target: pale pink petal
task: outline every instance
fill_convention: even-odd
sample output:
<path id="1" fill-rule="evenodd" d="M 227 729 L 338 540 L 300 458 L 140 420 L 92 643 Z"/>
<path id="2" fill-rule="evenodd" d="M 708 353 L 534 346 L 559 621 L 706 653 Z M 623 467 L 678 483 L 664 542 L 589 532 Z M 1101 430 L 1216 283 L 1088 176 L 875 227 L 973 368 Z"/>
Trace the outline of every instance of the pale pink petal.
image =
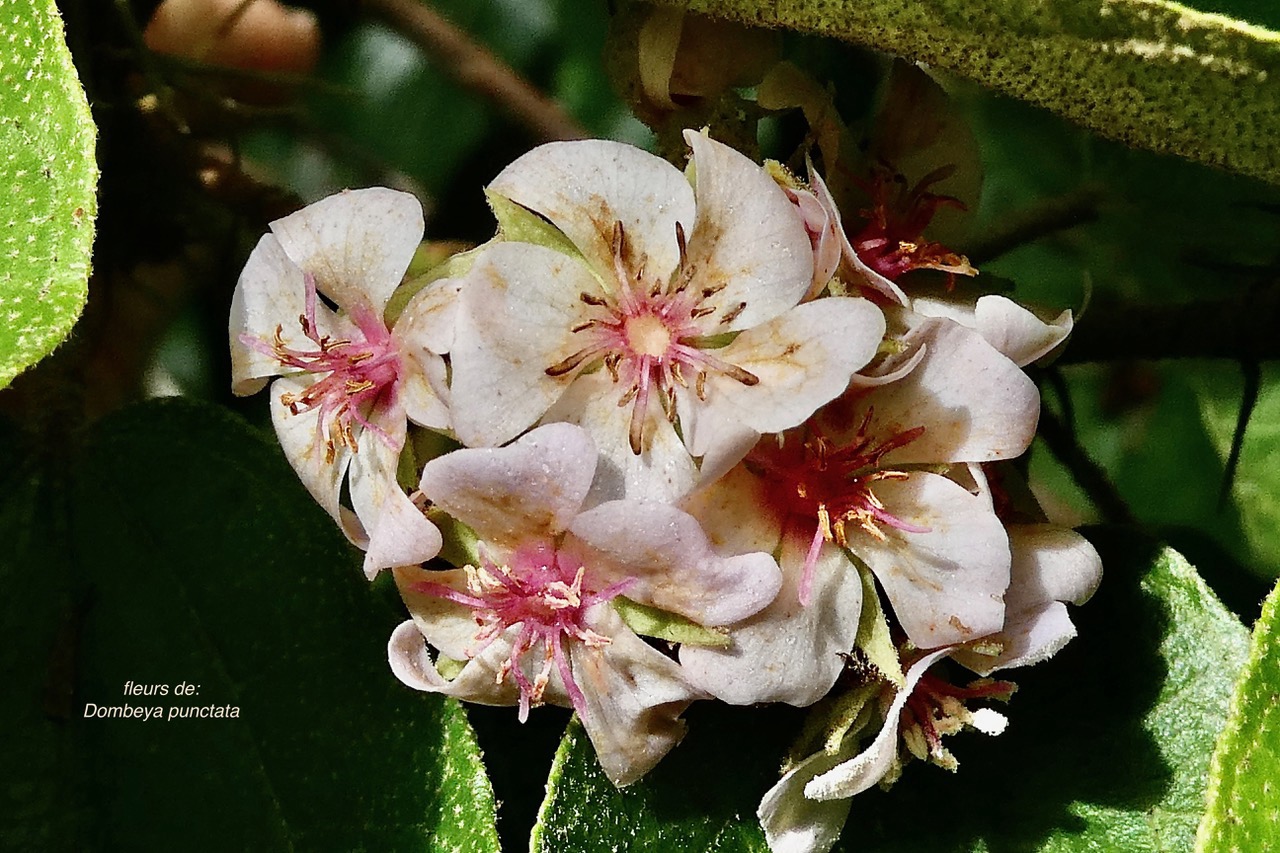
<path id="1" fill-rule="evenodd" d="M 586 432 L 571 424 L 550 424 L 535 429 L 508 447 L 460 449 L 425 463 L 419 488 L 433 503 L 475 531 L 482 541 L 513 547 L 529 540 L 548 540 L 567 528 L 585 499 L 592 482 L 596 465 L 596 447 Z"/>
<path id="2" fill-rule="evenodd" d="M 621 787 L 638 780 L 683 738 L 686 724 L 678 718 L 689 704 L 703 695 L 686 683 L 677 664 L 639 639 L 608 604 L 601 604 L 589 614 L 593 630 L 611 639 L 608 645 L 596 649 L 575 641 L 568 650 L 574 678 L 585 699 L 585 706 L 581 711 L 582 723 L 595 748 L 602 769 L 614 785 Z"/>
<path id="3" fill-rule="evenodd" d="M 282 394 L 299 394 L 312 384 L 311 377 L 305 376 L 300 378 L 282 378 L 275 381 L 270 388 L 270 408 L 273 425 L 285 456 L 312 497 L 337 521 L 353 544 L 363 547 L 368 543 L 365 531 L 353 514 L 340 507 L 341 485 L 353 453 L 344 443 L 335 440 L 333 460 L 326 460 L 326 447 L 318 431 L 319 409 L 293 414 L 281 402 Z"/>
<path id="4" fill-rule="evenodd" d="M 698 406 L 696 429 L 686 431 L 685 439 L 695 457 L 709 452 L 722 425 L 743 424 L 760 433 L 774 433 L 798 425 L 818 408 L 845 390 L 851 375 L 872 358 L 884 334 L 883 313 L 866 299 L 833 297 L 799 305 L 773 320 L 744 332 L 726 347 L 714 351 L 715 357 L 746 370 L 760 381 L 750 386 L 721 373 L 709 374 L 705 403 Z"/>
<path id="5" fill-rule="evenodd" d="M 916 471 L 903 480 L 883 480 L 873 484 L 874 493 L 897 520 L 928 532 L 909 532 L 881 524 L 883 540 L 857 528 L 846 527 L 850 550 L 869 566 L 881 584 L 897 618 L 913 644 L 925 649 L 972 640 L 1000 631 L 1006 614 L 1002 597 L 1009 584 L 1011 559 L 1006 531 L 983 497 L 975 496 L 947 478 L 932 473 Z"/>
<path id="6" fill-rule="evenodd" d="M 801 301 L 812 281 L 814 260 L 808 234 L 785 193 L 764 169 L 733 149 L 694 131 L 685 131 L 685 139 L 692 148 L 698 216 L 688 243 L 687 260 L 694 270 L 694 285 L 704 290 L 724 286 L 722 290 L 703 301 L 701 305 L 718 309 L 704 320 L 708 331 L 722 332 L 748 329 L 777 316 Z M 738 312 L 728 323 L 721 320 L 732 312 Z"/>
<path id="7" fill-rule="evenodd" d="M 650 416 L 645 426 L 640 455 L 630 448 L 629 435 L 632 407 L 616 405 L 623 392 L 605 371 L 601 370 L 578 378 L 545 415 L 543 422 L 562 421 L 581 425 L 594 439 L 600 454 L 595 481 L 588 504 L 623 498 L 650 501 L 673 502 L 691 490 L 699 474 L 689 453 L 672 425 L 662 413 L 656 397 L 650 399 Z"/>
<path id="8" fill-rule="evenodd" d="M 987 295 L 977 299 L 974 316 L 976 330 L 995 347 L 1020 367 L 1028 365 L 1049 353 L 1070 335 L 1073 327 L 1073 316 L 1070 310 L 1061 311 L 1052 321 L 1043 321 L 1032 312 L 1003 296 Z"/>
<path id="9" fill-rule="evenodd" d="M 683 646 L 679 657 L 690 682 L 724 701 L 740 705 L 761 702 L 782 702 L 797 706 L 808 706 L 828 693 L 846 664 L 841 655 L 853 651 L 860 620 L 863 586 L 858 572 L 842 549 L 824 542 L 813 572 L 810 604 L 806 607 L 799 602 L 799 589 L 808 542 L 801 544 L 788 537 L 784 540 L 781 561 L 785 569 L 783 587 L 767 608 L 747 620 L 731 626 L 732 645 L 725 649 Z"/>
<path id="10" fill-rule="evenodd" d="M 440 356 L 451 351 L 454 340 L 457 314 L 463 278 L 450 278 L 433 281 L 412 297 L 397 320 L 393 332 L 403 350 L 422 349 Z"/>
<path id="11" fill-rule="evenodd" d="M 846 236 L 843 236 L 843 254 L 853 271 L 855 282 L 879 293 L 893 303 L 900 305 L 914 304 L 898 285 L 869 266 L 860 258 Z"/>
<path id="12" fill-rule="evenodd" d="M 397 482 L 396 475 L 400 453 L 373 430 L 364 429 L 357 439 L 358 452 L 352 456 L 349 466 L 349 487 L 353 507 L 369 537 L 363 565 L 366 576 L 372 579 L 381 569 L 426 562 L 438 554 L 441 546 L 441 533 L 412 502 Z M 395 411 L 373 421 L 383 434 L 403 445 L 405 424 L 402 412 Z"/>
<path id="13" fill-rule="evenodd" d="M 956 650 L 955 659 L 980 675 L 987 675 L 997 670 L 1036 664 L 1052 656 L 1077 634 L 1063 602 L 1084 603 L 1091 596 L 1101 579 L 1101 561 L 1092 544 L 1070 529 L 1046 524 L 1026 525 L 1010 525 L 1008 529 L 1013 559 L 1010 585 L 1005 597 L 1007 614 L 1003 630 L 989 638 L 1002 644 L 1004 650 L 997 656 L 983 655 L 966 648 Z"/>
<path id="14" fill-rule="evenodd" d="M 624 593 L 628 598 L 688 617 L 701 624 L 714 626 L 732 623 L 760 610 L 775 597 L 783 579 L 776 562 L 767 553 L 753 553 L 727 557 L 716 555 L 696 519 L 681 510 L 665 504 L 625 500 L 607 502 L 578 516 L 571 524 L 563 548 L 579 555 L 583 563 L 612 582 L 630 581 Z"/>
<path id="15" fill-rule="evenodd" d="M 443 694 L 467 701 L 490 705 L 516 705 L 519 698 L 519 692 L 514 679 L 507 677 L 500 684 L 496 676 L 503 664 L 510 659 L 512 648 L 512 638 L 505 634 L 495 639 L 475 658 L 467 662 L 456 678 L 449 680 L 439 674 L 432 655 L 418 626 L 412 619 L 403 623 L 394 630 L 388 644 L 388 657 L 393 674 L 406 685 L 418 690 Z"/>
<path id="16" fill-rule="evenodd" d="M 927 655 L 911 666 L 906 674 L 906 686 L 897 693 L 886 714 L 884 724 L 878 735 L 862 753 L 813 778 L 804 786 L 804 793 L 808 798 L 821 801 L 851 798 L 878 783 L 891 768 L 896 755 L 901 712 L 912 692 L 927 668 L 952 650 L 944 648 Z"/>
<path id="17" fill-rule="evenodd" d="M 775 553 L 783 533 L 776 514 L 767 511 L 767 497 L 763 480 L 752 474 L 740 464 L 705 488 L 700 489 L 682 502 L 681 506 L 698 520 L 711 545 L 719 552 L 732 554 L 759 551 Z"/>
<path id="18" fill-rule="evenodd" d="M 407 418 L 417 425 L 437 430 L 448 430 L 452 424 L 448 405 L 447 368 L 442 357 L 422 349 L 407 351 L 401 341 L 402 371 L 397 386 L 398 397 Z"/>
<path id="19" fill-rule="evenodd" d="M 325 198 L 271 224 L 271 228 L 284 251 L 297 266 L 315 277 L 317 289 L 342 309 L 353 312 L 363 305 L 380 317 L 391 294 L 399 284 L 423 236 L 424 226 L 421 204 L 412 195 L 389 189 L 376 187 L 342 192 Z"/>
<path id="20" fill-rule="evenodd" d="M 885 438 L 922 426 L 925 433 L 887 455 L 885 465 L 968 461 L 982 462 L 1021 456 L 1034 437 L 1040 409 L 1038 389 L 1025 373 L 971 330 L 947 320 L 929 320 L 912 331 L 908 339 L 923 341 L 928 350 L 917 368 L 899 381 L 879 386 L 861 398 L 861 410 L 874 409 L 873 430 Z"/>
<path id="21" fill-rule="evenodd" d="M 305 284 L 302 272 L 287 256 L 274 237 L 268 233 L 262 237 L 250 255 L 236 285 L 230 312 L 229 329 L 233 393 L 243 396 L 255 393 L 264 386 L 266 377 L 281 373 L 281 363 L 268 353 L 245 343 L 241 336 L 247 336 L 269 344 L 273 341 L 278 325 L 289 346 L 310 345 L 303 336 L 297 318 L 303 313 Z"/>
<path id="22" fill-rule="evenodd" d="M 771 853 L 827 853 L 839 838 L 849 814 L 851 799 L 820 801 L 804 797 L 804 789 L 812 779 L 829 771 L 849 758 L 842 753 L 818 752 L 791 769 L 764 796 L 757 811 Z"/>
<path id="23" fill-rule="evenodd" d="M 664 160 L 630 145 L 601 140 L 550 143 L 537 147 L 512 163 L 495 178 L 488 188 L 542 215 L 561 230 L 582 253 L 591 267 L 610 278 L 614 269 L 612 242 L 615 224 L 621 221 L 632 255 L 629 259 L 632 273 L 643 267 L 648 275 L 664 278 L 674 270 L 679 260 L 675 228 L 678 221 L 689 234 L 694 220 L 694 195 L 683 174 Z"/>
<path id="24" fill-rule="evenodd" d="M 480 255 L 465 279 L 452 353 L 451 407 L 455 432 L 464 445 L 492 446 L 503 444 L 537 421 L 574 380 L 576 370 L 553 376 L 546 371 L 583 347 L 582 339 L 570 330 L 584 320 L 587 306 L 579 297 L 584 292 L 599 294 L 599 285 L 579 259 L 530 244 L 498 243 Z"/>
<path id="25" fill-rule="evenodd" d="M 466 573 L 461 569 L 431 571 L 415 566 L 401 566 L 394 569 L 394 578 L 401 597 L 422 635 L 431 646 L 453 660 L 467 661 L 484 645 L 475 638 L 479 630 L 473 609 L 437 595 L 429 594 L 418 589 L 418 585 L 426 583 L 448 588 L 463 594 L 468 592 Z"/>

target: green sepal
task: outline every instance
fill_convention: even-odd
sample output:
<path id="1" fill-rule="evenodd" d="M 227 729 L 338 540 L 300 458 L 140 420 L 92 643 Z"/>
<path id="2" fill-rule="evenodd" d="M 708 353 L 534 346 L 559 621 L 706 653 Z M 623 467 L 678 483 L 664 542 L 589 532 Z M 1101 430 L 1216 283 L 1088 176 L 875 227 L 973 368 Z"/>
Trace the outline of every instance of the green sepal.
<path id="1" fill-rule="evenodd" d="M 581 257 L 581 253 L 565 234 L 541 216 L 513 201 L 491 190 L 485 189 L 486 198 L 498 222 L 499 237 L 504 241 L 528 243 L 544 247 L 572 256 Z"/>
<path id="2" fill-rule="evenodd" d="M 477 247 L 450 255 L 444 260 L 415 275 L 415 268 L 420 268 L 420 263 L 416 255 L 405 280 L 393 293 L 384 312 L 384 321 L 389 328 L 394 325 L 411 300 L 427 287 L 437 281 L 460 278 L 469 271 L 479 252 L 486 248 L 492 241 Z M 417 251 L 422 252 L 433 244 L 425 243 Z"/>
<path id="3" fill-rule="evenodd" d="M 784 774 L 795 766 L 819 751 L 836 754 L 849 735 L 859 733 L 867 726 L 875 708 L 875 698 L 882 688 L 881 681 L 861 685 L 842 693 L 824 698 L 814 705 L 805 720 L 800 734 L 790 748 L 781 770 Z"/>
<path id="4" fill-rule="evenodd" d="M 438 557 L 453 566 L 460 567 L 469 565 L 478 566 L 480 562 L 477 536 L 471 528 L 450 516 L 439 508 L 433 507 L 427 511 L 427 518 L 439 529 L 442 539 L 442 546 Z"/>
<path id="5" fill-rule="evenodd" d="M 442 654 L 437 657 L 435 665 L 437 671 L 442 678 L 451 681 L 458 677 L 464 668 L 467 662 L 454 659 Z"/>
<path id="6" fill-rule="evenodd" d="M 616 596 L 611 602 L 623 620 L 636 634 L 688 645 L 723 648 L 731 645 L 731 638 L 725 629 L 702 626 L 682 616 L 635 602 L 623 596 Z"/>
<path id="7" fill-rule="evenodd" d="M 858 567 L 863 588 L 863 600 L 858 633 L 854 645 L 863 652 L 868 660 L 886 680 L 900 688 L 904 687 L 906 683 L 897 649 L 893 642 L 887 620 L 872 573 L 864 565 Z"/>

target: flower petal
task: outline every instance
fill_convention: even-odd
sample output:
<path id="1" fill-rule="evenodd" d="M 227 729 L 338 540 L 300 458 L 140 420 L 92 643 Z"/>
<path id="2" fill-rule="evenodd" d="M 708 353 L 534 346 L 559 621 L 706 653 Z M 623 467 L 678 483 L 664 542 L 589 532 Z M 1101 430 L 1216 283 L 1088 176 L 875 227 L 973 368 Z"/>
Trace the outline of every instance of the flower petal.
<path id="1" fill-rule="evenodd" d="M 694 286 L 705 290 L 723 286 L 721 291 L 704 299 L 701 305 L 718 309 L 704 320 L 708 334 L 748 329 L 773 318 L 799 303 L 809 288 L 813 277 L 814 259 L 808 235 L 789 198 L 765 170 L 735 150 L 693 130 L 686 130 L 684 135 L 693 152 L 698 217 L 688 241 L 687 262 L 694 270 Z"/>
<path id="2" fill-rule="evenodd" d="M 868 789 L 880 781 L 889 770 L 897 753 L 898 735 L 901 712 L 917 683 L 931 665 L 950 652 L 950 648 L 943 648 L 925 656 L 911 666 L 906 674 L 906 687 L 898 692 L 886 713 L 884 725 L 875 739 L 862 753 L 815 777 L 805 785 L 804 794 L 811 799 L 822 801 L 850 798 Z"/>
<path id="3" fill-rule="evenodd" d="M 562 421 L 581 425 L 593 438 L 600 453 L 595 482 L 587 506 L 622 498 L 673 503 L 691 490 L 698 476 L 698 471 L 689 453 L 672 425 L 662 413 L 655 394 L 649 401 L 650 415 L 644 429 L 641 454 L 631 451 L 629 435 L 632 407 L 616 405 L 621 393 L 604 370 L 579 377 L 545 415 L 543 422 Z"/>
<path id="4" fill-rule="evenodd" d="M 418 348 L 440 355 L 450 352 L 453 343 L 463 278 L 450 278 L 433 281 L 412 297 L 395 323 L 394 334 L 404 350 L 409 351 Z"/>
<path id="5" fill-rule="evenodd" d="M 363 548 L 369 539 L 355 514 L 340 506 L 341 485 L 353 453 L 344 443 L 335 441 L 332 461 L 326 461 L 326 448 L 319 432 L 319 409 L 294 414 L 280 402 L 284 394 L 297 395 L 310 386 L 310 377 L 286 378 L 275 380 L 270 389 L 270 408 L 273 425 L 285 456 L 311 495 L 338 523 L 353 544 Z"/>
<path id="6" fill-rule="evenodd" d="M 776 515 L 765 510 L 768 505 L 764 482 L 740 464 L 707 487 L 698 490 L 682 503 L 682 507 L 698 520 L 711 545 L 720 553 L 732 554 L 759 551 L 774 553 L 780 543 L 782 531 Z"/>
<path id="7" fill-rule="evenodd" d="M 537 421 L 576 378 L 574 370 L 553 377 L 546 372 L 582 348 L 582 340 L 570 330 L 586 318 L 587 305 L 579 299 L 581 293 L 599 293 L 599 284 L 579 260 L 539 246 L 499 242 L 480 255 L 464 281 L 451 357 L 453 370 L 451 396 L 454 429 L 462 443 L 477 447 L 503 444 Z"/>
<path id="8" fill-rule="evenodd" d="M 546 217 L 572 241 L 593 269 L 611 279 L 614 266 L 612 241 L 615 223 L 622 222 L 627 242 L 635 254 L 629 265 L 633 272 L 642 267 L 652 276 L 667 277 L 679 261 L 675 227 L 678 221 L 688 234 L 694 220 L 694 194 L 681 172 L 664 160 L 632 146 L 603 140 L 550 143 L 537 147 L 506 167 L 488 188 Z"/>
<path id="9" fill-rule="evenodd" d="M 516 705 L 519 699 L 519 691 L 514 679 L 508 678 L 498 681 L 497 674 L 510 657 L 513 643 L 511 637 L 505 634 L 495 639 L 476 657 L 468 661 L 456 678 L 449 680 L 439 674 L 425 639 L 414 621 L 409 619 L 394 630 L 388 644 L 388 657 L 393 674 L 406 685 L 415 689 L 452 696 L 462 700 L 492 705 Z M 544 698 L 551 698 L 549 689 Z"/>
<path id="10" fill-rule="evenodd" d="M 410 194 L 380 187 L 345 191 L 321 200 L 271 224 L 271 228 L 284 251 L 297 266 L 315 276 L 317 289 L 344 310 L 352 312 L 363 306 L 380 316 L 391 294 L 400 283 L 423 236 L 424 222 L 420 202 Z"/>
<path id="11" fill-rule="evenodd" d="M 939 474 L 916 471 L 901 480 L 881 480 L 874 485 L 874 493 L 892 516 L 909 525 L 926 528 L 928 532 L 909 532 L 882 525 L 883 541 L 857 528 L 846 528 L 850 550 L 870 566 L 883 588 L 901 625 L 911 640 L 922 650 L 972 640 L 1001 630 L 1005 613 L 1002 596 L 1009 584 L 1011 561 L 1007 534 L 986 501 Z"/>
<path id="12" fill-rule="evenodd" d="M 513 547 L 531 539 L 546 541 L 568 528 L 590 489 L 596 465 L 596 449 L 589 435 L 579 427 L 568 424 L 551 424 L 535 429 L 508 447 L 460 449 L 425 463 L 419 488 L 432 502 L 474 530 L 481 540 L 503 546 Z"/>
<path id="13" fill-rule="evenodd" d="M 753 553 L 727 557 L 716 555 L 696 519 L 681 510 L 666 504 L 626 500 L 607 502 L 578 516 L 570 526 L 563 548 L 578 553 L 583 563 L 602 576 L 616 581 L 631 580 L 624 594 L 634 600 L 686 616 L 702 625 L 717 626 L 739 621 L 763 608 L 777 593 L 783 579 L 776 563 L 768 554 Z"/>
<path id="14" fill-rule="evenodd" d="M 1003 644 L 1003 651 L 998 656 L 984 655 L 967 648 L 958 649 L 954 655 L 957 661 L 983 676 L 1000 669 L 1032 665 L 1051 657 L 1077 634 L 1063 602 L 1082 604 L 1092 595 L 1101 578 L 1101 560 L 1093 546 L 1084 538 L 1070 529 L 1047 524 L 1009 525 L 1008 531 L 1013 558 L 1010 585 L 1005 597 L 1006 617 L 1003 629 L 991 638 Z"/>
<path id="15" fill-rule="evenodd" d="M 236 285 L 230 310 L 229 329 L 233 393 L 243 396 L 255 393 L 265 385 L 265 378 L 281 373 L 281 363 L 271 355 L 244 343 L 241 338 L 247 336 L 268 343 L 272 341 L 278 326 L 286 342 L 295 343 L 294 338 L 302 338 L 296 319 L 303 313 L 305 284 L 302 272 L 287 256 L 273 235 L 267 234 L 262 237 L 250 255 Z M 324 306 L 317 306 L 317 323 L 322 312 L 327 322 L 331 314 Z"/>
<path id="16" fill-rule="evenodd" d="M 408 419 L 418 425 L 437 430 L 446 430 L 450 428 L 451 420 L 448 404 L 447 369 L 442 357 L 420 348 L 406 352 L 402 343 L 402 371 L 397 388 L 400 402 Z"/>
<path id="17" fill-rule="evenodd" d="M 1021 456 L 1034 437 L 1040 409 L 1039 393 L 1033 381 L 976 333 L 951 321 L 930 319 L 910 333 L 909 339 L 922 341 L 928 350 L 917 368 L 899 381 L 875 387 L 860 400 L 860 410 L 874 409 L 873 429 L 886 438 L 923 425 L 925 431 L 918 438 L 890 452 L 885 458 L 887 465 L 950 462 L 984 462 Z M 845 425 L 855 429 L 862 419 L 859 412 Z"/>
<path id="18" fill-rule="evenodd" d="M 827 853 L 839 838 L 851 807 L 851 799 L 820 801 L 806 797 L 803 792 L 808 783 L 816 776 L 824 774 L 849 757 L 839 753 L 818 752 L 791 769 L 764 795 L 757 811 L 771 853 Z"/>
<path id="19" fill-rule="evenodd" d="M 349 483 L 352 505 L 369 537 L 363 565 L 366 576 L 371 579 L 383 568 L 427 562 L 438 554 L 442 543 L 440 532 L 411 501 L 397 482 L 397 469 L 400 451 L 387 444 L 383 437 L 366 428 L 357 439 L 358 452 L 351 457 L 349 468 Z M 403 414 L 397 411 L 374 422 L 398 444 L 403 445 L 405 429 Z"/>
<path id="20" fill-rule="evenodd" d="M 760 702 L 780 702 L 803 707 L 811 704 L 828 693 L 845 667 L 841 654 L 852 651 L 860 622 L 863 589 L 858 571 L 841 549 L 824 542 L 814 569 L 809 606 L 799 602 L 799 589 L 808 542 L 800 544 L 790 535 L 783 540 L 784 583 L 779 593 L 763 611 L 731 627 L 732 645 L 726 649 L 682 646 L 679 658 L 690 682 L 727 703 L 742 705 Z"/>
<path id="21" fill-rule="evenodd" d="M 581 713 L 582 723 L 595 748 L 600 765 L 614 786 L 622 787 L 638 780 L 683 738 L 686 724 L 678 718 L 689 704 L 702 695 L 684 681 L 679 665 L 643 642 L 628 629 L 611 606 L 598 604 L 588 616 L 593 630 L 611 639 L 608 645 L 597 649 L 575 641 L 568 649 L 574 678 L 586 701 Z"/>
<path id="22" fill-rule="evenodd" d="M 989 295 L 978 298 L 975 308 L 976 330 L 997 349 L 1022 368 L 1049 353 L 1070 335 L 1073 327 L 1073 318 L 1071 310 L 1064 310 L 1049 322 L 1043 321 L 1028 309 L 1002 296 Z"/>
<path id="23" fill-rule="evenodd" d="M 437 584 L 463 594 L 469 593 L 466 574 L 462 569 L 431 571 L 415 566 L 397 566 L 392 573 L 399 593 L 421 634 L 431 646 L 453 660 L 464 661 L 469 659 L 482 645 L 475 639 L 479 629 L 472 609 L 439 596 L 417 590 L 417 585 L 425 583 Z"/>
<path id="24" fill-rule="evenodd" d="M 705 404 L 689 403 L 699 409 L 693 429 L 686 429 L 685 438 L 693 455 L 700 456 L 710 451 L 719 431 L 736 424 L 745 425 L 759 433 L 774 433 L 795 426 L 846 389 L 851 375 L 870 360 L 884 335 L 884 315 L 869 300 L 833 297 L 799 305 L 777 318 L 740 334 L 731 344 L 713 352 L 716 358 L 746 370 L 759 380 L 750 386 L 721 373 L 709 374 Z"/>

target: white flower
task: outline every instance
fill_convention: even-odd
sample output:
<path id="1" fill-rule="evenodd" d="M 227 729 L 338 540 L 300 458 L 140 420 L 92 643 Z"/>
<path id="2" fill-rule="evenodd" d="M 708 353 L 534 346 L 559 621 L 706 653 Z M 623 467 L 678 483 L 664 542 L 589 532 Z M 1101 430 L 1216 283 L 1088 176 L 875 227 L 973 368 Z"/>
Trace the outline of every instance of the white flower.
<path id="1" fill-rule="evenodd" d="M 364 569 L 371 578 L 380 568 L 428 560 L 439 551 L 441 537 L 396 482 L 398 459 L 406 437 L 407 420 L 436 429 L 449 426 L 448 413 L 438 393 L 444 382 L 444 361 L 420 345 L 413 323 L 402 321 L 389 331 L 382 314 L 393 291 L 398 287 L 424 231 L 421 206 L 410 194 L 373 187 L 334 195 L 272 223 L 248 259 L 234 293 L 229 325 L 234 393 L 245 396 L 261 389 L 269 376 L 280 376 L 271 387 L 271 415 L 284 452 L 310 493 L 340 525 L 351 541 L 366 550 Z M 347 482 L 354 512 L 340 503 L 344 477 Z"/>
<path id="2" fill-rule="evenodd" d="M 862 298 L 832 298 L 818 304 L 800 304 L 814 277 L 809 236 L 784 193 L 761 167 L 701 134 L 688 132 L 695 186 L 667 162 L 629 146 L 603 141 L 549 143 L 520 158 L 494 180 L 491 190 L 547 218 L 576 246 L 576 255 L 530 244 L 497 242 L 480 254 L 464 280 L 451 358 L 454 428 L 464 444 L 490 446 L 508 441 L 540 419 L 578 422 L 593 432 L 611 481 L 629 496 L 663 500 L 688 491 L 699 474 L 692 457 L 703 457 L 703 473 L 722 471 L 745 452 L 759 434 L 793 427 L 845 388 L 850 375 L 872 358 L 884 332 L 882 313 Z"/>
<path id="3" fill-rule="evenodd" d="M 1026 376 L 973 332 L 948 321 L 930 319 L 917 328 L 907 341 L 925 352 L 895 356 L 880 366 L 893 380 L 867 388 L 856 386 L 800 428 L 763 439 L 731 473 L 689 500 L 688 505 L 715 544 L 732 549 L 777 551 L 784 576 L 783 592 L 766 609 L 731 629 L 731 648 L 685 648 L 680 655 L 691 681 L 718 697 L 739 704 L 771 700 L 806 706 L 826 694 L 844 667 L 839 653 L 850 651 L 857 633 L 862 589 L 851 554 L 869 567 L 883 588 L 899 624 L 918 648 L 932 648 L 968 641 L 1000 631 L 1006 618 L 1002 596 L 1008 585 L 1011 559 L 1007 535 L 988 498 L 922 466 L 1011 458 L 1023 453 L 1033 436 L 1038 413 L 1038 392 Z"/>
<path id="4" fill-rule="evenodd" d="M 589 434 L 573 424 L 551 424 L 536 429 L 505 448 L 460 450 L 426 463 L 420 489 L 437 506 L 473 530 L 480 541 L 477 564 L 449 572 L 398 568 L 395 575 L 413 618 L 394 632 L 388 649 L 393 670 L 409 686 L 488 704 L 518 704 L 522 720 L 532 705 L 550 701 L 576 710 L 610 779 L 625 786 L 647 772 L 683 735 L 683 708 L 703 694 L 686 682 L 677 663 L 640 640 L 623 622 L 609 601 L 618 595 L 680 615 L 704 626 L 726 625 L 751 615 L 775 596 L 781 581 L 776 562 L 764 553 L 718 556 L 693 518 L 666 504 L 621 500 L 584 508 L 595 474 L 597 453 Z M 466 663 L 452 680 L 441 675 L 427 644 L 452 661 Z"/>

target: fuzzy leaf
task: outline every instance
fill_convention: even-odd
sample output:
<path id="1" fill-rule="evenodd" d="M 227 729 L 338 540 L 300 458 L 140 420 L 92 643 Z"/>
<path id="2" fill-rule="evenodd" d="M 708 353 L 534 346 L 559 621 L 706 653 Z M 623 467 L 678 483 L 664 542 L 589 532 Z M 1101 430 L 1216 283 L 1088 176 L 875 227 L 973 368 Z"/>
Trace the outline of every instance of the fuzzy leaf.
<path id="1" fill-rule="evenodd" d="M 219 409 L 178 402 L 140 406 L 104 421 L 67 481 L 44 479 L 43 492 L 14 488 L 4 494 L 40 500 L 21 513 L 6 499 L 0 506 L 4 537 L 20 551 L 0 556 L 7 624 L 22 626 L 0 659 L 7 688 L 0 702 L 0 749 L 26 769 L 23 786 L 8 793 L 22 801 L 0 824 L 0 846 L 9 849 L 169 849 L 177 838 L 222 849 L 289 850 L 387 849 L 496 851 L 495 806 L 473 734 L 458 703 L 410 691 L 393 679 L 386 662 L 386 638 L 401 616 L 381 589 L 362 580 L 358 560 L 326 515 L 310 500 L 272 442 Z M 84 718 L 89 705 L 160 707 L 166 720 Z M 167 719 L 170 707 L 236 706 L 239 718 Z M 168 695 L 125 695 L 129 683 L 167 686 Z M 196 685 L 191 696 L 174 695 L 175 684 Z M 31 482 L 15 473 L 11 486 Z"/>
<path id="2" fill-rule="evenodd" d="M 0 334 L 0 389 L 9 384 L 17 374 L 50 353 L 67 336 L 85 304 L 96 207 L 95 127 L 62 33 L 62 23 L 53 0 L 0 0 L 0 153 Z"/>
<path id="3" fill-rule="evenodd" d="M 1049 109 L 1100 134 L 1139 147 L 1176 154 L 1274 182 L 1280 182 L 1280 90 L 1273 82 L 1280 69 L 1280 34 L 1219 15 L 1203 13 L 1168 0 L 1112 0 L 1084 5 L 1074 0 L 776 0 L 660 0 L 666 4 L 755 25 L 784 28 L 842 38 L 957 73 L 1002 92 Z"/>
<path id="4" fill-rule="evenodd" d="M 1021 688 L 1008 709 L 1010 729 L 996 738 L 966 733 L 948 741 L 962 765 L 955 775 L 913 761 L 891 792 L 869 791 L 856 798 L 839 851 L 1107 850 L 1148 851 L 1190 848 L 1202 807 L 1210 754 L 1225 717 L 1232 684 L 1246 654 L 1247 631 L 1212 595 L 1184 559 L 1128 530 L 1095 532 L 1108 574 L 1092 602 L 1073 612 L 1081 635 L 1055 658 L 1029 670 L 1009 671 Z M 587 739 L 573 726 L 562 744 L 535 833 L 533 851 L 583 853 L 602 849 L 760 851 L 764 843 L 754 815 L 761 796 L 775 780 L 787 740 L 800 729 L 802 712 L 794 709 L 733 709 L 696 705 L 688 713 L 691 734 L 648 777 L 621 792 L 612 788 L 599 770 Z"/>
<path id="5" fill-rule="evenodd" d="M 1219 740 L 1210 771 L 1208 808 L 1199 829 L 1196 850 L 1201 853 L 1267 849 L 1277 839 L 1277 811 L 1280 807 L 1280 687 L 1280 585 L 1276 586 L 1264 605 L 1261 617 L 1255 625 L 1249 659 L 1235 693 L 1227 726 Z"/>

